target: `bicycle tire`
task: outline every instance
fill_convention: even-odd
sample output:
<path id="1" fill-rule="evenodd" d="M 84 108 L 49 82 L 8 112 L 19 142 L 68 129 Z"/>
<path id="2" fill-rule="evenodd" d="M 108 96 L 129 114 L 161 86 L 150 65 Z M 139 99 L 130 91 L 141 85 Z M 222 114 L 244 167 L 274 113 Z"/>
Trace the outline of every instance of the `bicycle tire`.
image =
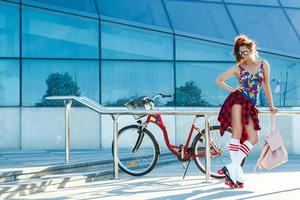
<path id="1" fill-rule="evenodd" d="M 210 133 L 211 139 L 220 151 L 221 155 L 218 156 L 220 157 L 222 161 L 218 163 L 217 156 L 211 156 L 211 171 L 210 176 L 219 179 L 221 179 L 225 177 L 225 175 L 221 175 L 217 173 L 217 171 L 227 164 L 231 162 L 230 155 L 228 147 L 229 143 L 229 139 L 231 138 L 232 129 L 227 129 L 224 134 L 221 138 L 220 131 L 220 127 L 218 126 L 211 126 L 210 129 Z M 198 153 L 199 149 L 203 151 L 204 154 L 205 152 L 205 130 L 202 130 L 201 133 L 197 134 L 194 139 L 192 143 L 192 149 L 194 154 Z M 197 167 L 204 173 L 206 173 L 205 164 L 205 156 L 201 157 L 195 157 L 194 160 Z M 241 166 L 244 166 L 243 165 L 245 161 L 245 157 L 242 162 Z M 202 146 L 198 148 L 198 144 L 200 144 L 201 142 Z M 220 143 L 220 141 L 221 140 L 224 142 Z M 215 134 L 216 136 L 212 135 Z M 219 141 L 217 140 L 220 139 Z M 221 157 L 223 156 L 224 158 Z"/>
<path id="2" fill-rule="evenodd" d="M 138 150 L 138 152 L 132 152 L 132 150 L 136 144 L 139 137 L 139 125 L 130 125 L 122 128 L 118 133 L 119 157 L 118 164 L 120 169 L 124 172 L 130 175 L 135 176 L 141 176 L 151 172 L 156 165 L 160 154 L 160 151 L 158 143 L 155 137 L 148 129 L 144 128 L 143 133 L 144 135 L 142 141 L 141 146 Z M 150 160 L 150 162 L 144 165 L 145 159 Z M 114 140 L 112 146 L 112 154 L 114 150 Z M 138 153 L 142 154 L 146 152 L 147 154 L 139 156 Z M 133 138 L 136 138 L 136 141 L 132 143 Z M 135 167 L 134 165 L 128 163 L 135 163 Z M 128 134 L 132 132 L 132 135 Z M 125 138 L 128 141 L 124 141 Z M 151 153 L 151 148 L 153 150 Z M 149 147 L 148 149 L 147 144 Z M 149 153 L 148 151 L 149 148 Z"/>

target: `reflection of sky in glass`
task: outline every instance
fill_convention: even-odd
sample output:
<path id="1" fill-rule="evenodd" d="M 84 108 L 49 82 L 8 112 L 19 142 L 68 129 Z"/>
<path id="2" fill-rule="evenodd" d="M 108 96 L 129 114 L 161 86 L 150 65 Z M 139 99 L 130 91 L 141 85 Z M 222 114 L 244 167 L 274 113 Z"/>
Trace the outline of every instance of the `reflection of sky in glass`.
<path id="1" fill-rule="evenodd" d="M 99 11 L 102 18 L 115 18 L 123 20 L 126 20 L 126 23 L 141 25 L 143 26 L 148 25 L 153 28 L 157 27 L 167 29 L 165 30 L 171 31 L 167 15 L 165 12 L 163 4 L 161 0 L 145 0 L 141 1 L 133 0 L 125 0 L 127 1 L 121 0 L 97 0 Z"/>
<path id="2" fill-rule="evenodd" d="M 286 53 L 291 53 L 299 55 L 300 49 L 299 40 L 283 11 L 281 8 L 269 7 L 255 6 L 233 5 L 228 5 L 229 10 L 233 17 L 233 19 L 236 24 L 239 31 L 240 32 L 247 35 L 256 41 L 259 47 L 271 50 L 279 51 L 283 51 Z M 254 29 L 253 26 L 249 26 L 249 24 L 256 24 Z M 289 39 L 282 39 L 287 38 Z"/>
<path id="3" fill-rule="evenodd" d="M 298 33 L 299 36 L 300 32 L 300 9 L 286 9 L 288 8 L 285 9 L 291 21 Z M 299 2 L 299 8 L 300 6 L 300 0 Z"/>
<path id="4" fill-rule="evenodd" d="M 0 56 L 7 57 L 19 57 L 19 8 L 15 4 L 9 3 L 5 3 L 0 1 Z"/>
<path id="5" fill-rule="evenodd" d="M 226 40 L 231 42 L 236 34 L 233 25 L 225 8 L 224 4 L 202 2 L 198 1 L 187 1 L 169 0 L 165 0 L 166 7 L 168 12 L 173 26 L 176 33 L 181 33 L 189 35 L 193 35 L 202 37 L 211 38 L 219 40 Z"/>
<path id="6" fill-rule="evenodd" d="M 300 82 L 299 78 L 300 70 L 300 61 L 290 59 L 282 57 L 277 56 L 273 56 L 269 54 L 261 54 L 263 58 L 269 62 L 270 66 L 270 81 L 271 89 L 273 96 L 273 101 L 276 106 L 283 106 L 284 99 L 284 95 L 286 90 L 286 100 L 285 105 L 288 106 L 300 106 Z M 286 85 L 286 75 L 288 75 L 288 80 Z M 285 91 L 285 89 L 285 85 L 287 87 Z"/>
<path id="7" fill-rule="evenodd" d="M 63 74 L 67 71 L 74 81 L 76 81 L 80 89 L 81 96 L 86 96 L 96 101 L 99 101 L 99 65 L 98 61 L 61 60 L 23 60 L 22 69 L 22 78 L 23 100 L 22 104 L 25 106 L 31 106 L 37 103 L 41 102 L 43 95 L 45 95 L 47 89 L 46 80 L 51 73 L 59 73 Z"/>
<path id="8" fill-rule="evenodd" d="M 173 39 L 172 35 L 151 31 L 135 28 L 131 28 L 127 26 L 124 26 L 106 22 L 102 22 L 101 29 L 101 34 L 102 58 L 105 59 L 165 59 L 173 60 Z"/>
<path id="9" fill-rule="evenodd" d="M 234 58 L 231 54 L 232 50 L 232 46 L 216 44 L 209 42 L 193 39 L 188 38 L 184 37 L 176 36 L 176 59 L 179 60 L 201 60 L 205 61 L 210 60 L 231 61 L 235 59 Z"/>
<path id="10" fill-rule="evenodd" d="M 49 1 L 41 0 L 22 0 L 22 3 L 27 4 L 34 5 L 42 7 L 49 8 L 56 10 L 59 10 L 72 13 L 93 17 L 98 17 L 98 16 L 94 0 L 53 0 Z"/>
<path id="11" fill-rule="evenodd" d="M 226 3 L 234 3 L 245 4 L 260 5 L 266 5 L 275 6 L 279 6 L 279 5 L 277 0 L 225 0 Z M 287 0 L 283 0 L 285 1 Z"/>
<path id="12" fill-rule="evenodd" d="M 300 1 L 296 0 L 280 0 L 283 6 L 289 7 L 293 7 L 300 8 Z"/>
<path id="13" fill-rule="evenodd" d="M 130 98 L 136 96 L 149 96 L 151 97 L 159 93 L 174 94 L 174 81 L 173 62 L 153 62 L 131 61 L 126 62 L 124 61 L 103 61 L 102 64 L 101 78 L 102 84 L 102 103 L 105 104 L 113 102 L 114 103 L 118 100 L 125 98 L 125 99 Z M 172 99 L 168 99 L 160 102 L 166 102 Z"/>
<path id="14" fill-rule="evenodd" d="M 41 57 L 86 58 L 98 58 L 98 41 L 99 37 L 98 32 L 98 24 L 97 20 L 92 20 L 90 19 L 52 12 L 44 10 L 24 7 L 23 12 L 23 30 L 22 44 L 23 56 L 28 57 Z"/>
<path id="15" fill-rule="evenodd" d="M 229 93 L 218 87 L 215 83 L 215 79 L 222 73 L 234 65 L 234 63 L 225 63 L 193 62 L 177 62 L 176 65 L 176 87 L 184 86 L 186 82 L 194 81 L 198 87 L 202 90 L 202 96 L 205 101 L 207 101 L 214 106 L 220 106 L 224 101 L 226 97 Z M 234 77 L 229 80 L 225 82 L 233 87 L 236 87 L 238 83 Z"/>
<path id="16" fill-rule="evenodd" d="M 19 83 L 19 76 L 20 78 L 19 71 L 19 60 L 0 60 L 0 106 L 19 106 L 19 93 L 20 95 L 19 88 L 20 84 Z"/>

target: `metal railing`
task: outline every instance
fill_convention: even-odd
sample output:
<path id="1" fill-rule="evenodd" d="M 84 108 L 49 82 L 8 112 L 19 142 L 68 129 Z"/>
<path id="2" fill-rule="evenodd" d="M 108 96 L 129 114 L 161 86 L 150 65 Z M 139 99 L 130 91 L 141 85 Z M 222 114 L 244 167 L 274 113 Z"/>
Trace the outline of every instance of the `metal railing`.
<path id="1" fill-rule="evenodd" d="M 209 115 L 216 115 L 219 113 L 219 109 L 217 110 L 203 110 L 199 111 L 183 110 L 148 110 L 110 110 L 96 102 L 86 97 L 70 96 L 53 96 L 45 98 L 46 100 L 55 101 L 64 101 L 65 105 L 65 138 L 66 136 L 65 145 L 65 161 L 67 164 L 70 160 L 70 113 L 71 109 L 72 101 L 76 101 L 101 115 L 111 115 L 113 121 L 113 125 L 114 155 L 114 178 L 118 180 L 118 144 L 117 140 L 118 134 L 118 119 L 120 115 L 147 115 L 151 114 L 174 115 L 203 115 L 205 119 L 205 136 L 207 139 L 205 140 L 206 162 L 205 166 L 206 170 L 206 182 L 210 182 L 210 168 L 211 170 L 210 161 L 210 150 L 209 146 L 210 136 L 210 126 Z M 279 115 L 283 115 L 300 114 L 300 110 L 286 110 L 276 113 Z M 266 109 L 259 110 L 259 114 L 267 115 L 271 113 Z"/>

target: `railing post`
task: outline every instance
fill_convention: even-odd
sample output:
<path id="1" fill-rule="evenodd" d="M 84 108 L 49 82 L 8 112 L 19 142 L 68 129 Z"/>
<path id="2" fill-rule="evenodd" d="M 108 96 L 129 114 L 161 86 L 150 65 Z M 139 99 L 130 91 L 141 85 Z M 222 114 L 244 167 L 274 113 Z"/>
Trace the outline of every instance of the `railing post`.
<path id="1" fill-rule="evenodd" d="M 113 151 L 114 159 L 114 178 L 115 180 L 119 178 L 118 163 L 119 159 L 118 154 L 118 121 L 119 115 L 116 116 L 112 115 L 113 123 L 113 133 L 114 149 L 114 153 Z"/>
<path id="2" fill-rule="evenodd" d="M 206 183 L 210 183 L 210 176 L 211 166 L 211 162 L 210 145 L 210 121 L 208 120 L 208 116 L 209 115 L 205 114 L 205 153 L 206 157 L 205 158 L 205 166 L 206 176 L 205 181 Z"/>
<path id="3" fill-rule="evenodd" d="M 65 163 L 69 163 L 70 159 L 70 114 L 72 102 L 72 100 L 66 100 L 64 101 L 65 107 Z"/>

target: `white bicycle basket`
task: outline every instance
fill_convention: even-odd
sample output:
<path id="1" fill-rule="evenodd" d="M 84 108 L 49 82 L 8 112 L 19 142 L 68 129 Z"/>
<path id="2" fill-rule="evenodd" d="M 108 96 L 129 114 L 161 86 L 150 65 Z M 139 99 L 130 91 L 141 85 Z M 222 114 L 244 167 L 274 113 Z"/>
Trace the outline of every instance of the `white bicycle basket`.
<path id="1" fill-rule="evenodd" d="M 154 108 L 154 103 L 147 97 L 142 97 L 136 100 L 131 101 L 125 104 L 126 107 L 130 110 L 150 110 Z M 137 120 L 147 115 L 133 115 L 134 119 Z"/>

